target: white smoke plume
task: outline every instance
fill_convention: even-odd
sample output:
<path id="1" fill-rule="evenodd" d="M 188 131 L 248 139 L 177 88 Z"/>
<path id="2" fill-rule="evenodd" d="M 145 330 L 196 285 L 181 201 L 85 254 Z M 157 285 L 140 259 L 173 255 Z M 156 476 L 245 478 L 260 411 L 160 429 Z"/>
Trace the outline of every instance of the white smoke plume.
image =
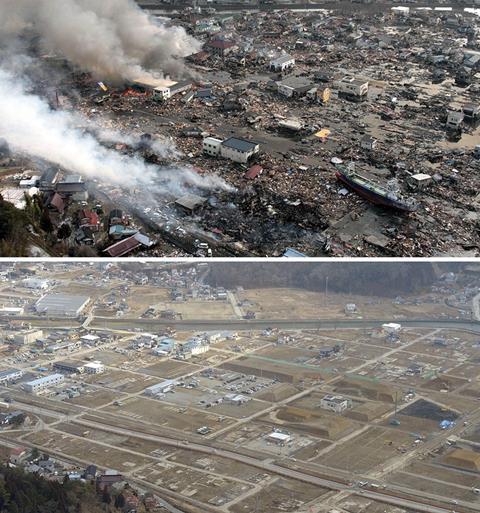
<path id="1" fill-rule="evenodd" d="M 97 79 L 114 81 L 131 80 L 139 76 L 172 74 L 176 77 L 186 73 L 182 58 L 200 49 L 200 43 L 180 27 L 168 26 L 150 16 L 131 0 L 0 0 L 0 37 L 10 39 L 29 27 L 40 36 L 42 45 L 46 50 L 62 56 L 83 70 L 91 72 Z"/>
<path id="2" fill-rule="evenodd" d="M 131 147 L 137 147 L 142 142 L 141 135 L 143 134 L 133 133 L 128 133 L 116 131 L 111 129 L 99 128 L 94 127 L 95 136 L 97 140 L 104 143 L 125 144 Z M 157 156 L 171 160 L 177 160 L 183 155 L 176 147 L 173 141 L 169 138 L 156 135 L 149 142 L 149 147 Z"/>
<path id="3" fill-rule="evenodd" d="M 140 189 L 151 192 L 176 194 L 191 186 L 206 189 L 233 190 L 217 175 L 201 176 L 189 168 L 161 167 L 147 164 L 141 159 L 120 154 L 101 145 L 93 136 L 78 128 L 79 116 L 63 111 L 51 110 L 47 102 L 37 96 L 30 94 L 22 84 L 9 73 L 0 69 L 0 133 L 7 141 L 10 147 L 17 152 L 40 158 L 58 165 L 69 171 L 105 183 Z M 172 151 L 166 147 L 165 155 Z"/>

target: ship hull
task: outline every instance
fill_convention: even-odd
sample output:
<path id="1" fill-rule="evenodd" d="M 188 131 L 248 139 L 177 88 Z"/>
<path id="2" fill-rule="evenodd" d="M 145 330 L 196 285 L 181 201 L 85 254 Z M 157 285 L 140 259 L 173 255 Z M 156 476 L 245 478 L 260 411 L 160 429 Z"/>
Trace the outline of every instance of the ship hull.
<path id="1" fill-rule="evenodd" d="M 336 175 L 337 179 L 341 181 L 349 188 L 372 203 L 378 205 L 390 208 L 404 212 L 413 212 L 415 208 L 400 201 L 393 200 L 374 192 L 350 179 L 341 172 L 337 170 Z"/>

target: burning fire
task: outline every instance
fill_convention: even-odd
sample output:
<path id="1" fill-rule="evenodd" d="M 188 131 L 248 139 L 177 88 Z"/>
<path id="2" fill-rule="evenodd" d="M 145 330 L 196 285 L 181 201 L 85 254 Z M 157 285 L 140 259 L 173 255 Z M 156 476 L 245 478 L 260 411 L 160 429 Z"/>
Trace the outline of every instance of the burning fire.
<path id="1" fill-rule="evenodd" d="M 146 92 L 141 92 L 132 88 L 128 88 L 122 92 L 121 95 L 124 97 L 144 97 L 148 96 L 148 93 Z"/>

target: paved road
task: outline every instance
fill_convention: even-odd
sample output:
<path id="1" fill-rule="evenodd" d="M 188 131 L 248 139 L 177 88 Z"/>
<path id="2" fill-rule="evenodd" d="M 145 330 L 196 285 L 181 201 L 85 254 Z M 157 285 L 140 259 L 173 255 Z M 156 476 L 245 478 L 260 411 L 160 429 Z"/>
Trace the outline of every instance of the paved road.
<path id="1" fill-rule="evenodd" d="M 173 320 L 126 318 L 116 318 L 95 316 L 89 324 L 90 328 L 98 328 L 105 329 L 109 326 L 119 329 L 131 330 L 136 327 L 148 330 L 156 327 L 160 329 L 169 326 L 182 330 L 198 330 L 221 331 L 226 330 L 245 331 L 262 330 L 270 327 L 287 330 L 324 329 L 367 329 L 378 328 L 385 323 L 392 322 L 392 318 L 382 319 L 272 319 L 240 320 L 206 320 L 202 319 L 182 320 Z M 480 320 L 444 319 L 409 319 L 405 320 L 397 320 L 403 327 L 426 328 L 462 329 L 480 333 Z M 31 316 L 16 316 L 15 320 L 29 321 L 35 327 L 35 321 L 44 326 L 50 322 L 54 324 L 65 323 L 64 329 L 70 329 L 77 324 L 79 324 L 78 320 L 65 318 L 49 318 L 30 315 Z"/>
<path id="2" fill-rule="evenodd" d="M 375 320 L 321 320 L 311 319 L 287 320 L 283 319 L 253 320 L 191 320 L 165 321 L 154 319 L 132 319 L 120 318 L 110 319 L 97 317 L 89 324 L 92 328 L 96 326 L 104 328 L 106 324 L 117 327 L 127 328 L 144 326 L 146 330 L 158 327 L 172 326 L 180 330 L 230 330 L 241 331 L 260 330 L 268 328 L 277 328 L 287 330 L 326 329 L 366 329 L 379 328 L 383 324 L 391 321 L 391 319 Z M 405 327 L 464 329 L 480 333 L 480 322 L 475 321 L 432 319 L 419 319 L 417 320 L 404 320 L 398 321 Z"/>

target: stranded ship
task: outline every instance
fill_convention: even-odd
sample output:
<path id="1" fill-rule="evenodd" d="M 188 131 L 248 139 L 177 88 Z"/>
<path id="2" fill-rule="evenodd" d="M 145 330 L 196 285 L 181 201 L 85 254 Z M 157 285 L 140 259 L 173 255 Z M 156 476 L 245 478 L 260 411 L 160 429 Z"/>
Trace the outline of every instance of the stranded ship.
<path id="1" fill-rule="evenodd" d="M 383 206 L 406 212 L 412 212 L 416 210 L 418 206 L 414 200 L 410 198 L 405 198 L 398 189 L 397 187 L 385 187 L 361 175 L 355 171 L 353 162 L 348 165 L 335 164 L 336 170 L 336 177 L 341 181 L 349 188 L 372 203 Z"/>

